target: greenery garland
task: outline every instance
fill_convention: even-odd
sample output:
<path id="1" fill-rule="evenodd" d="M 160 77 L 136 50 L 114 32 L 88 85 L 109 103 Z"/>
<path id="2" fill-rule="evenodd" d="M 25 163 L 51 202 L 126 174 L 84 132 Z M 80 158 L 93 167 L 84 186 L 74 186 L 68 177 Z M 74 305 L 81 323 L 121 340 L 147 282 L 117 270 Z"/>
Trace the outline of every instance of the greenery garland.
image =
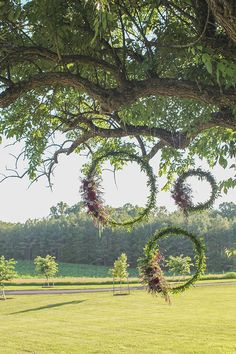
<path id="1" fill-rule="evenodd" d="M 156 232 L 152 238 L 146 245 L 144 248 L 144 256 L 138 260 L 140 275 L 142 278 L 144 283 L 148 286 L 148 290 L 151 291 L 150 287 L 150 283 L 145 276 L 145 274 L 151 273 L 150 267 L 152 267 L 153 257 L 158 251 L 159 253 L 157 242 L 159 239 L 164 238 L 170 236 L 184 236 L 188 238 L 193 242 L 196 255 L 195 257 L 196 267 L 196 271 L 191 278 L 184 283 L 173 287 L 169 287 L 168 292 L 174 293 L 178 293 L 182 292 L 186 290 L 198 280 L 204 272 L 206 267 L 205 247 L 200 239 L 195 235 L 180 228 L 172 227 L 167 227 Z M 165 285 L 165 292 L 167 288 Z M 165 293 L 161 295 L 165 295 Z"/>
<path id="2" fill-rule="evenodd" d="M 83 186 L 93 184 L 93 191 L 96 193 L 90 193 L 93 197 L 93 201 L 89 196 L 89 190 L 85 188 L 82 192 L 84 201 L 88 208 L 88 212 L 92 215 L 95 220 L 97 219 L 98 223 L 104 225 L 108 224 L 112 226 L 125 226 L 129 227 L 138 222 L 149 215 L 151 210 L 155 207 L 157 190 L 156 183 L 156 178 L 151 167 L 146 159 L 135 155 L 126 151 L 119 150 L 121 151 L 110 151 L 100 156 L 93 159 L 91 164 L 86 175 L 86 177 L 83 181 Z M 98 174 L 98 166 L 105 160 L 110 157 L 116 157 L 116 156 L 120 157 L 124 160 L 129 161 L 134 161 L 138 163 L 143 171 L 145 172 L 148 178 L 147 186 L 148 186 L 150 191 L 145 208 L 140 212 L 138 216 L 132 219 L 120 222 L 110 219 L 104 208 L 101 197 L 101 192 L 99 189 L 99 183 L 95 181 L 99 181 Z M 91 213 L 91 205 L 94 207 Z"/>
<path id="3" fill-rule="evenodd" d="M 199 169 L 193 170 L 193 169 L 183 173 L 176 181 L 171 192 L 172 196 L 176 203 L 184 212 L 186 214 L 193 212 L 205 210 L 213 206 L 214 202 L 218 195 L 218 187 L 216 182 L 213 176 L 210 172 L 203 171 Z M 209 182 L 211 186 L 211 193 L 210 197 L 207 201 L 203 203 L 199 203 L 195 206 L 192 201 L 191 189 L 189 185 L 184 183 L 187 177 L 196 176 L 200 178 L 201 180 L 205 178 Z"/>

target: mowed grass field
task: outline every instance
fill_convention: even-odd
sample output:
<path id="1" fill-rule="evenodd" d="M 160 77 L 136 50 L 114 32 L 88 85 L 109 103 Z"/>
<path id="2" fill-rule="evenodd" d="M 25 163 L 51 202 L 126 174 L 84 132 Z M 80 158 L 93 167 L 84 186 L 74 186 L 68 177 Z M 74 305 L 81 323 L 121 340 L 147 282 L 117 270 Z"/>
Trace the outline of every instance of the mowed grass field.
<path id="1" fill-rule="evenodd" d="M 0 301 L 0 331 L 1 335 L 0 348 L 0 354 L 19 354 L 23 353 L 46 354 L 75 354 L 98 353 L 105 354 L 112 353 L 141 354 L 145 353 L 156 354 L 215 354 L 236 353 L 236 285 L 193 288 L 180 295 L 172 296 L 172 306 L 167 305 L 161 297 L 155 298 L 143 291 L 136 291 L 127 296 L 113 296 L 109 293 L 61 295 L 54 295 L 8 296 L 12 298 L 5 301 Z"/>

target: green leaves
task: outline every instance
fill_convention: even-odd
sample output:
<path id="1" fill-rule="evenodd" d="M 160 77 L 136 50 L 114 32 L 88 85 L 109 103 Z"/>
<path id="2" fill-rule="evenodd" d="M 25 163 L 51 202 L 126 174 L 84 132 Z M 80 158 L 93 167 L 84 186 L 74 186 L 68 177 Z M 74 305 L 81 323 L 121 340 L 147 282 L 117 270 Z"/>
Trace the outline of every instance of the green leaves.
<path id="1" fill-rule="evenodd" d="M 125 279 L 125 281 L 128 277 L 128 273 L 127 269 L 129 266 L 129 264 L 127 262 L 127 255 L 124 253 L 123 253 L 116 259 L 118 260 L 115 260 L 113 269 L 110 270 L 111 274 L 112 274 L 113 278 Z"/>
<path id="2" fill-rule="evenodd" d="M 203 52 L 203 48 L 201 46 L 200 55 L 201 61 L 202 61 L 208 73 L 214 77 L 218 84 L 218 85 L 222 86 L 222 85 L 226 87 L 227 88 L 232 86 L 235 87 L 236 83 L 236 65 L 234 60 L 224 58 L 222 55 L 214 54 L 213 54 L 209 52 Z M 199 47 L 197 47 L 198 49 L 199 51 Z M 194 52 L 195 54 L 195 49 Z M 199 57 L 199 52 L 198 55 Z"/>
<path id="3" fill-rule="evenodd" d="M 50 255 L 48 255 L 45 257 L 38 256 L 34 259 L 34 263 L 36 267 L 36 272 L 40 273 L 40 274 L 44 275 L 47 280 L 47 281 L 52 277 L 58 272 L 58 265 L 56 261 L 55 262 L 55 257 Z"/>
<path id="4" fill-rule="evenodd" d="M 228 164 L 227 159 L 225 159 L 222 155 L 220 156 L 218 161 L 220 165 L 224 168 L 226 168 Z"/>
<path id="5" fill-rule="evenodd" d="M 0 256 L 0 283 L 2 284 L 6 281 L 10 280 L 15 277 L 17 275 L 15 271 L 15 264 L 17 263 L 13 258 L 8 260 L 3 256 Z"/>
<path id="6" fill-rule="evenodd" d="M 188 256 L 184 257 L 182 253 L 180 256 L 169 256 L 166 260 L 165 262 L 170 272 L 174 275 L 183 275 L 190 274 L 191 270 L 191 266 L 193 266 L 193 264 L 191 262 L 191 257 Z"/>
<path id="7" fill-rule="evenodd" d="M 216 68 L 216 75 L 218 84 L 221 85 L 225 82 L 226 82 L 226 87 L 230 87 L 231 86 L 235 87 L 236 85 L 236 63 L 228 60 L 222 59 L 219 61 L 217 61 Z"/>
<path id="8" fill-rule="evenodd" d="M 190 48 L 189 50 L 195 57 L 196 64 L 197 62 L 202 61 L 208 73 L 215 79 L 219 86 L 223 86 L 226 88 L 231 87 L 235 87 L 236 83 L 236 66 L 235 61 L 226 58 L 219 54 L 212 53 L 211 51 L 207 52 L 205 48 L 198 46 L 195 48 Z"/>
<path id="9" fill-rule="evenodd" d="M 212 58 L 209 54 L 205 53 L 202 56 L 202 60 L 209 74 L 212 74 Z"/>

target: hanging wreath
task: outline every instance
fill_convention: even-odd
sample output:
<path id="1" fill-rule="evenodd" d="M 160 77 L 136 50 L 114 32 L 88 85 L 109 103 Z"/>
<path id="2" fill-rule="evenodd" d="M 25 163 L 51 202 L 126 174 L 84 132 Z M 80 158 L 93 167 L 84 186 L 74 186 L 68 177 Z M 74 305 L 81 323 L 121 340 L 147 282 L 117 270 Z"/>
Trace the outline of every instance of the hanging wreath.
<path id="1" fill-rule="evenodd" d="M 202 171 L 200 168 L 195 170 L 190 170 L 184 173 L 178 178 L 173 187 L 171 194 L 176 203 L 183 211 L 187 215 L 192 212 L 205 210 L 211 207 L 214 203 L 214 202 L 218 195 L 218 187 L 216 182 L 213 176 L 210 172 Z M 185 182 L 186 179 L 192 176 L 196 176 L 201 179 L 206 179 L 210 183 L 211 187 L 211 194 L 209 198 L 206 202 L 202 203 L 194 204 L 192 200 L 192 191 L 191 187 L 187 184 Z"/>
<path id="2" fill-rule="evenodd" d="M 204 272 L 206 267 L 205 260 L 205 249 L 202 241 L 193 234 L 182 229 L 173 227 L 169 227 L 156 232 L 152 238 L 146 245 L 144 249 L 144 256 L 138 260 L 140 275 L 143 283 L 146 285 L 149 292 L 163 295 L 165 299 L 169 302 L 169 293 L 177 293 L 182 292 L 186 290 L 198 280 Z M 162 238 L 168 237 L 169 236 L 184 236 L 188 238 L 193 242 L 194 246 L 195 254 L 196 270 L 192 277 L 186 281 L 186 282 L 176 286 L 170 287 L 164 278 L 163 273 L 159 268 L 157 272 L 155 267 L 160 268 L 160 258 L 157 258 L 160 254 L 157 243 L 158 240 Z M 159 286 L 153 287 L 153 281 L 155 281 Z"/>
<path id="3" fill-rule="evenodd" d="M 153 171 L 147 160 L 128 152 L 124 151 L 111 151 L 94 159 L 93 159 L 86 176 L 82 181 L 82 188 L 81 188 L 83 200 L 88 210 L 88 213 L 94 218 L 95 224 L 100 225 L 123 226 L 130 226 L 140 221 L 144 218 L 148 216 L 150 212 L 155 206 L 157 189 L 156 186 L 156 179 L 153 173 Z M 137 217 L 123 221 L 123 222 L 116 221 L 110 218 L 104 206 L 102 197 L 101 180 L 98 174 L 98 168 L 107 158 L 119 156 L 124 161 L 133 161 L 138 163 L 141 168 L 146 174 L 148 178 L 147 184 L 149 188 L 150 192 L 149 196 L 148 196 L 146 205 Z"/>

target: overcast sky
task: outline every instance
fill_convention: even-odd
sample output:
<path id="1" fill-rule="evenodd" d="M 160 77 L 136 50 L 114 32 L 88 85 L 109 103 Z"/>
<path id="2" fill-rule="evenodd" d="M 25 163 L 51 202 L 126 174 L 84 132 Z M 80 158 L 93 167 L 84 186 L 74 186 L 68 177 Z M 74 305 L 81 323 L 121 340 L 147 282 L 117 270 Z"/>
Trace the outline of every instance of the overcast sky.
<path id="1" fill-rule="evenodd" d="M 81 174 L 80 169 L 86 158 L 74 154 L 67 157 L 61 157 L 57 166 L 53 180 L 54 185 L 52 192 L 47 186 L 47 180 L 43 178 L 36 182 L 28 189 L 29 181 L 26 176 L 24 179 L 10 178 L 0 184 L 0 194 L 1 198 L 0 209 L 0 220 L 12 222 L 23 222 L 29 219 L 41 218 L 49 215 L 51 206 L 55 205 L 62 200 L 70 205 L 75 204 L 81 200 L 79 191 Z M 124 170 L 116 173 L 117 188 L 114 182 L 114 178 L 113 173 L 104 170 L 103 177 L 104 197 L 106 203 L 115 207 L 128 203 L 144 206 L 145 205 L 148 192 L 146 185 L 146 178 L 145 173 L 141 172 L 137 164 L 133 163 L 125 167 Z M 7 143 L 3 143 L 0 147 L 0 172 L 4 172 L 6 166 L 13 167 L 14 163 L 14 159 L 9 155 L 9 148 L 3 148 Z M 196 200 L 203 201 L 209 194 L 209 188 L 208 183 L 192 181 Z M 157 206 L 164 205 L 170 211 L 176 209 L 169 193 L 165 192 L 160 192 L 157 196 Z M 217 181 L 233 175 L 233 170 L 225 170 L 220 167 L 216 167 L 213 171 Z M 236 192 L 232 190 L 226 195 L 222 195 L 215 204 L 216 207 L 224 201 L 236 201 Z M 159 191 L 166 181 L 158 178 L 158 188 Z M 152 163 L 155 172 L 157 170 L 158 162 L 156 158 Z M 14 146 L 15 152 L 17 152 L 17 148 Z"/>

